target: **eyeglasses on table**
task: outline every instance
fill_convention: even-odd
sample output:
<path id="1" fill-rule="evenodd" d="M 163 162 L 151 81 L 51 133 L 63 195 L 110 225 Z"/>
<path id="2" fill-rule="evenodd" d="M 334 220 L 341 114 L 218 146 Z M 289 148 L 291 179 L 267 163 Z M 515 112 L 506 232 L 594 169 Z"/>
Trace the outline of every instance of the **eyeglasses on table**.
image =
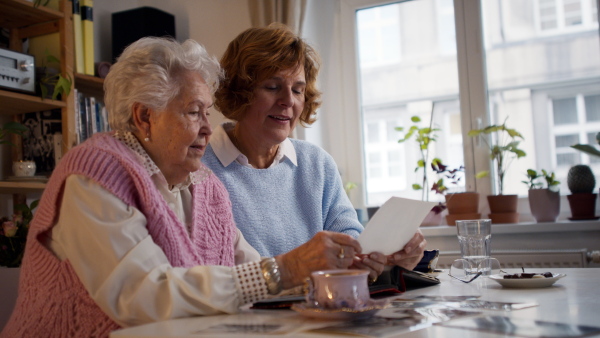
<path id="1" fill-rule="evenodd" d="M 450 267 L 448 275 L 453 278 L 465 283 L 470 283 L 482 275 L 486 276 L 501 273 L 507 273 L 501 269 L 499 261 L 495 258 L 490 257 L 477 262 L 464 259 L 456 259 Z"/>

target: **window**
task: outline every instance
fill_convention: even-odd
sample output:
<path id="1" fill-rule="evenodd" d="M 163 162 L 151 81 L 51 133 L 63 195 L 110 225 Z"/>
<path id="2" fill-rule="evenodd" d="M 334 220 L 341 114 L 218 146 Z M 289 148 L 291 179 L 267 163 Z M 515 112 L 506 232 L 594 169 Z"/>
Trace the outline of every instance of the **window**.
<path id="1" fill-rule="evenodd" d="M 597 20 L 597 5 L 596 0 L 537 0 L 538 29 L 541 31 L 566 30 L 571 29 L 584 28 L 587 26 L 593 27 Z M 527 6 L 527 1 L 524 1 L 525 6 Z"/>
<path id="2" fill-rule="evenodd" d="M 505 192 L 527 196 L 527 186 L 521 183 L 528 168 L 554 170 L 562 184 L 561 193 L 568 194 L 566 175 L 571 165 L 579 163 L 590 164 L 595 172 L 600 175 L 600 161 L 570 148 L 575 143 L 595 144 L 595 134 L 600 131 L 600 54 L 596 0 L 530 0 L 508 1 L 426 0 L 389 2 L 382 5 L 380 0 L 347 0 L 342 2 L 343 16 L 353 22 L 341 33 L 352 35 L 356 45 L 347 46 L 359 51 L 356 61 L 358 93 L 344 92 L 347 99 L 358 97 L 364 143 L 362 160 L 366 184 L 365 199 L 367 206 L 378 205 L 391 195 L 420 198 L 410 187 L 418 178 L 414 172 L 417 156 L 414 144 L 406 143 L 398 144 L 390 137 L 391 121 L 399 126 L 408 126 L 412 115 L 418 115 L 425 121 L 431 120 L 441 131 L 432 153 L 452 166 L 464 164 L 467 175 L 464 189 L 478 191 L 483 194 L 497 192 L 492 174 L 488 179 L 475 179 L 473 173 L 491 168 L 487 149 L 466 135 L 469 130 L 505 121 L 524 135 L 522 145 L 528 156 L 512 163 L 507 174 Z M 374 41 L 384 41 L 389 44 L 398 43 L 392 58 L 375 55 Z M 387 40 L 378 40 L 386 29 L 394 37 Z M 388 20 L 376 20 L 383 10 L 389 15 Z M 346 70 L 353 73 L 356 68 L 349 66 Z M 393 183 L 383 181 L 394 177 Z"/>
<path id="3" fill-rule="evenodd" d="M 452 101 L 454 108 L 458 106 L 458 84 L 453 6 L 451 0 L 411 1 L 361 9 L 356 12 L 357 41 L 361 84 L 360 94 L 362 99 L 362 120 L 366 134 L 365 153 L 367 205 L 379 205 L 393 195 L 421 199 L 421 192 L 412 190 L 412 183 L 421 183 L 422 171 L 415 172 L 420 151 L 413 139 L 399 145 L 397 140 L 403 137 L 403 133 L 396 131 L 396 127 L 402 126 L 406 129 L 412 124 L 410 118 L 416 114 L 422 118 L 422 126 L 426 126 L 430 121 L 432 113 L 431 109 L 442 102 Z M 442 159 L 446 164 L 451 158 L 462 159 L 462 143 L 460 138 L 454 138 L 451 143 L 437 142 L 431 146 L 429 160 L 443 152 L 446 158 Z M 441 129 L 439 139 L 449 138 L 441 134 L 450 132 L 441 126 L 449 121 L 446 114 L 457 114 L 457 110 L 445 110 L 440 107 L 433 111 L 434 127 Z M 428 174 L 432 175 L 428 167 Z"/>

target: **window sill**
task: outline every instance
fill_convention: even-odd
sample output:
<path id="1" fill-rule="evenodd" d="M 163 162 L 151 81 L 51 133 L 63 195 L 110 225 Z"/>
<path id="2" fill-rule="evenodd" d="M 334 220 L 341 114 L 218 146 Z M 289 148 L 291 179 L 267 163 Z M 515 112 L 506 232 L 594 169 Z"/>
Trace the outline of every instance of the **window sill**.
<path id="1" fill-rule="evenodd" d="M 526 222 L 511 224 L 492 224 L 492 234 L 515 234 L 538 233 L 574 232 L 587 231 L 600 231 L 600 220 L 572 221 L 568 221 L 546 222 L 542 223 L 530 222 Z M 432 236 L 456 236 L 456 226 L 441 225 L 439 226 L 425 226 L 420 228 L 425 237 Z"/>

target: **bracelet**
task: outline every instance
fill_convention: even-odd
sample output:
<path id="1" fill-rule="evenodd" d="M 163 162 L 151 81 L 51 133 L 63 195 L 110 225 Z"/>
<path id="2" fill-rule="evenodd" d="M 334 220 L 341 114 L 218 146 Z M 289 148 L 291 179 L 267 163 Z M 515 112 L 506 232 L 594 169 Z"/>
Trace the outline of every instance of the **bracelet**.
<path id="1" fill-rule="evenodd" d="M 281 281 L 281 277 L 279 268 L 274 258 L 263 258 L 260 262 L 262 273 L 267 285 L 267 289 L 269 294 L 274 295 L 278 294 L 282 290 Z"/>

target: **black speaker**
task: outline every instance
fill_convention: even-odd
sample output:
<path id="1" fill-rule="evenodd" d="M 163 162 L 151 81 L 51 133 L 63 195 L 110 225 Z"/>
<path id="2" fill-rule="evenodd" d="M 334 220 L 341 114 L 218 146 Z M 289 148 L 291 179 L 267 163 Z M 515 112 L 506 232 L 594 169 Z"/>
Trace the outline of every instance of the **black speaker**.
<path id="1" fill-rule="evenodd" d="M 128 45 L 143 37 L 152 36 L 158 37 L 169 36 L 175 38 L 175 16 L 158 9 L 150 7 L 141 7 L 134 9 L 112 13 L 112 53 L 113 63 L 117 58 Z"/>

